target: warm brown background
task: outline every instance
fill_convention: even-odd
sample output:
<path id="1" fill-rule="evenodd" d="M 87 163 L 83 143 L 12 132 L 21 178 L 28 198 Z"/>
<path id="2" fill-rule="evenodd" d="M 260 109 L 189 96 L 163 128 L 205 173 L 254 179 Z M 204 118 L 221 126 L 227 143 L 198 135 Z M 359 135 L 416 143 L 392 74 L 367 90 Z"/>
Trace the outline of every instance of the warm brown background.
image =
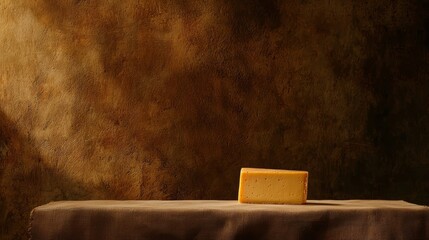
<path id="1" fill-rule="evenodd" d="M 0 239 L 23 239 L 30 209 L 53 200 L 78 199 L 236 199 L 239 171 L 242 166 L 275 168 L 304 169 L 310 171 L 309 199 L 371 198 L 402 199 L 421 204 L 429 204 L 429 16 L 428 1 L 399 0 L 347 1 L 338 0 L 290 1 L 256 0 L 186 0 L 104 1 L 2 0 L 0 7 Z"/>

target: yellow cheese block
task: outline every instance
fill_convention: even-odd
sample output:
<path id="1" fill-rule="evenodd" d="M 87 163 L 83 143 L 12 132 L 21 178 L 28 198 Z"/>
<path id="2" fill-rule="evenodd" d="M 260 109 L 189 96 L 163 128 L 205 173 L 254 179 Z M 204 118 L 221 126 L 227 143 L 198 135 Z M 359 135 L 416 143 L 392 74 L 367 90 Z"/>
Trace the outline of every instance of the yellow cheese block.
<path id="1" fill-rule="evenodd" d="M 238 201 L 242 203 L 264 203 L 287 204 L 305 204 L 307 199 L 308 177 L 308 172 L 306 171 L 278 170 L 274 169 L 250 168 L 242 168 L 241 170 Z"/>

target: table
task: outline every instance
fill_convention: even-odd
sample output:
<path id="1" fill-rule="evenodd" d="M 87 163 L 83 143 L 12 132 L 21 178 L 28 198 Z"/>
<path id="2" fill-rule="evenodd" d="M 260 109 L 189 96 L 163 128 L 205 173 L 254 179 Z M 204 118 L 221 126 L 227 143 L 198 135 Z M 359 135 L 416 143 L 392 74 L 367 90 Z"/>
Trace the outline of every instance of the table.
<path id="1" fill-rule="evenodd" d="M 36 208 L 31 212 L 29 232 L 32 240 L 69 239 L 154 239 L 158 240 L 167 239 L 220 239 L 225 240 L 252 239 L 323 240 L 331 239 L 340 240 L 366 239 L 371 240 L 388 239 L 429 240 L 429 208 L 402 201 L 370 200 L 311 200 L 305 205 L 240 204 L 236 201 L 198 200 L 156 201 L 121 201 L 97 200 L 95 201 L 69 201 L 53 202 Z"/>

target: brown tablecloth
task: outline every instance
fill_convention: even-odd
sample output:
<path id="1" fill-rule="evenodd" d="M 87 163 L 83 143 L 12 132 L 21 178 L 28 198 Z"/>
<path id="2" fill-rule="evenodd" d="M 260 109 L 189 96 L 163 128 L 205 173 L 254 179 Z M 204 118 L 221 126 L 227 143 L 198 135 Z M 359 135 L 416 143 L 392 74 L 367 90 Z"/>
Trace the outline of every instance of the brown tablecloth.
<path id="1" fill-rule="evenodd" d="M 383 239 L 429 240 L 429 208 L 425 206 L 414 205 L 403 201 L 359 200 L 336 201 L 332 200 L 310 201 L 304 205 L 241 204 L 236 201 L 190 201 L 72 201 L 54 202 L 35 208 L 31 214 L 29 232 L 32 240 L 51 239 L 92 239 L 113 239 L 117 240 L 136 239 L 153 239 L 157 240 L 168 239 L 220 239 L 224 240 L 241 239 L 271 239 L 301 240 L 305 239 L 318 240 L 333 239 L 338 240 L 345 239 L 349 240 L 358 239 L 376 240 Z"/>

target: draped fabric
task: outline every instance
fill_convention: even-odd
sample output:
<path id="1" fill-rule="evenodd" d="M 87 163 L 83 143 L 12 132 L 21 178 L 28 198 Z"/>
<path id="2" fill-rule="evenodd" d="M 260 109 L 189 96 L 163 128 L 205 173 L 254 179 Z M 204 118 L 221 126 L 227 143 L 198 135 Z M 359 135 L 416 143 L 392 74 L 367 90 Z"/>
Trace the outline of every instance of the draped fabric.
<path id="1" fill-rule="evenodd" d="M 232 240 L 237 239 L 283 239 L 292 240 L 315 239 L 326 240 L 330 239 L 341 240 L 365 239 L 370 240 L 393 239 L 422 240 L 429 239 L 429 208 L 402 201 L 368 200 L 311 200 L 305 205 L 240 204 L 236 201 L 197 200 L 175 201 L 71 201 L 53 202 L 36 208 L 31 212 L 29 232 L 31 240 L 70 239 L 156 239 L 199 239 L 203 240 L 212 239 Z"/>

